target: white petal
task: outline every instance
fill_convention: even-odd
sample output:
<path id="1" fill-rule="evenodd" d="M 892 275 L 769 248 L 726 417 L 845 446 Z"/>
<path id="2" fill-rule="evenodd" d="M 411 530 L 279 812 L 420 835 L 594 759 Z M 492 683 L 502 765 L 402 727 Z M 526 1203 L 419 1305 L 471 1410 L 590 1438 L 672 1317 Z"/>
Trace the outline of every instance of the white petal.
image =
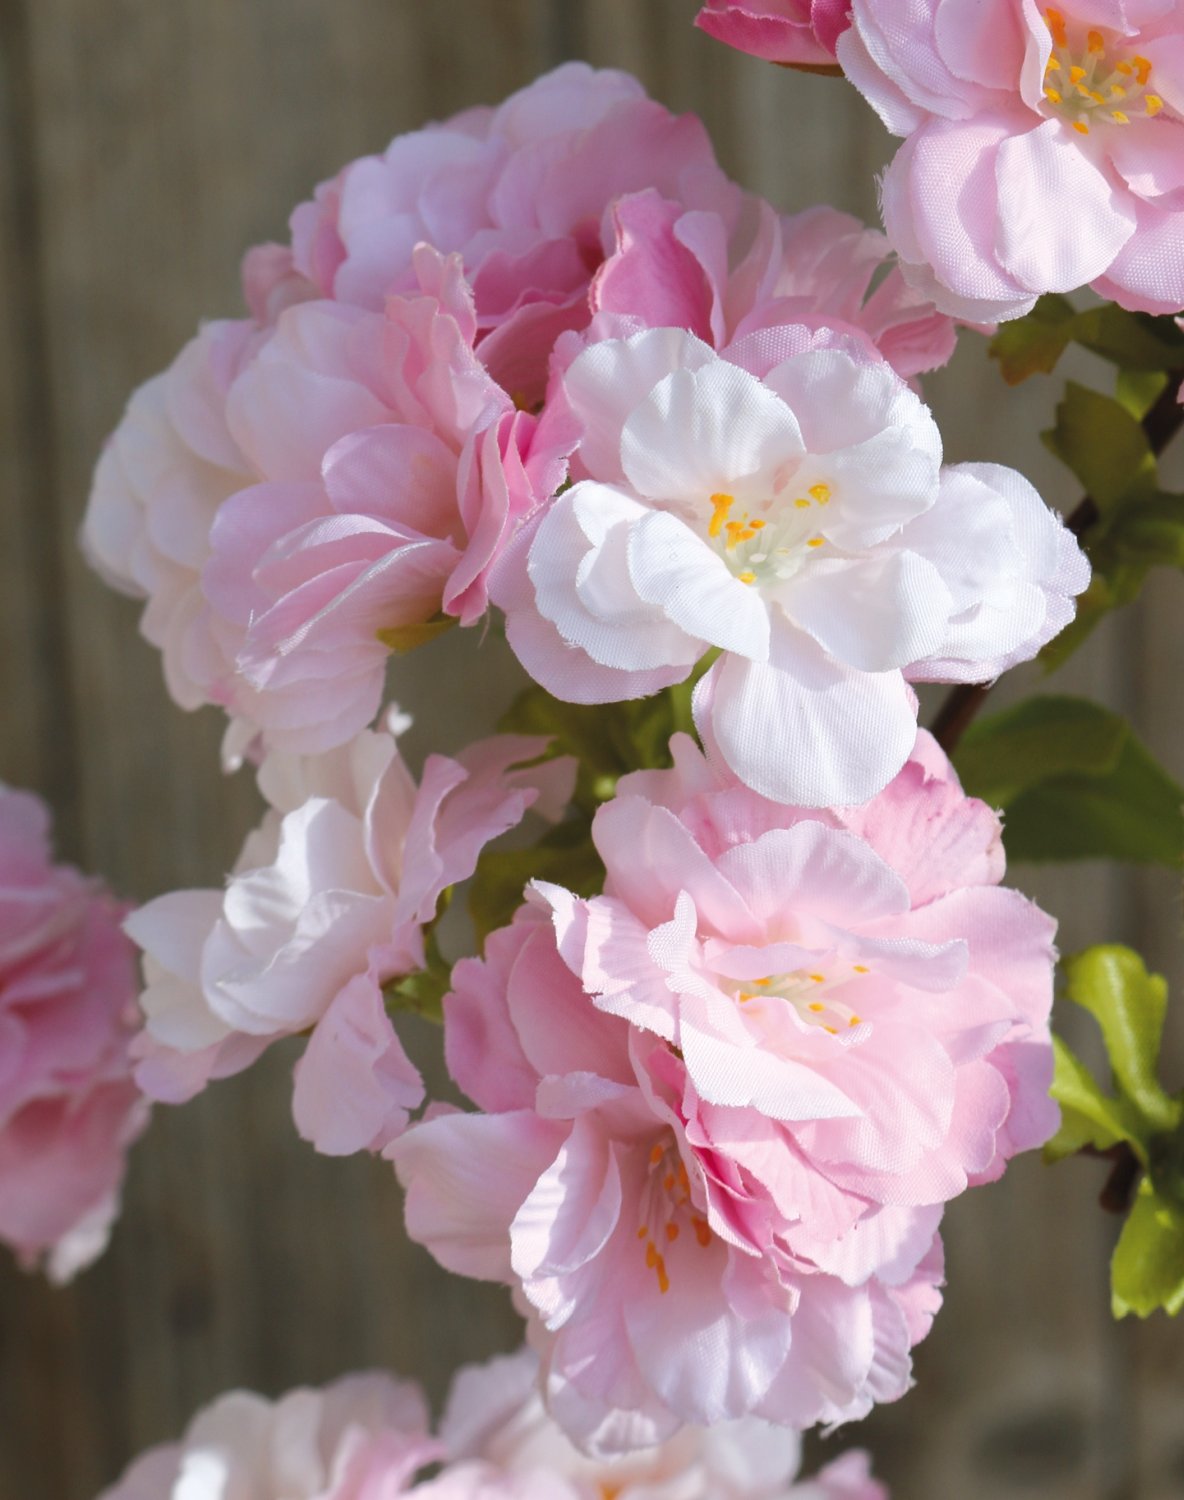
<path id="1" fill-rule="evenodd" d="M 678 370 L 662 380 L 628 418 L 621 434 L 621 461 L 628 480 L 637 491 L 651 498 L 689 502 L 710 516 L 712 493 L 761 491 L 771 488 L 778 469 L 804 452 L 799 425 L 792 411 L 755 377 L 725 360 L 717 359 L 698 371 Z"/>
<path id="2" fill-rule="evenodd" d="M 937 649 L 944 637 L 951 610 L 951 597 L 934 565 L 912 552 L 895 551 L 852 560 L 819 561 L 796 576 L 783 593 L 786 611 L 838 661 L 866 672 L 879 672 L 902 667 Z"/>
<path id="3" fill-rule="evenodd" d="M 732 771 L 758 793 L 777 801 L 811 807 L 865 803 L 900 771 L 915 741 L 915 707 L 911 694 L 899 672 L 863 673 L 834 662 L 807 633 L 774 618 L 769 663 L 752 663 L 729 654 L 712 669 L 712 691 L 697 695 L 696 715 L 709 703 L 710 723 L 702 732 L 711 734 Z"/>
<path id="4" fill-rule="evenodd" d="M 666 617 L 697 639 L 757 661 L 767 657 L 769 632 L 768 609 L 759 592 L 737 579 L 720 555 L 678 518 L 666 512 L 652 512 L 629 530 L 627 554 L 629 574 L 639 597 L 661 608 Z"/>
<path id="5" fill-rule="evenodd" d="M 625 476 L 621 466 L 621 432 L 630 413 L 645 400 L 656 384 L 675 369 L 696 369 L 717 357 L 709 346 L 685 331 L 669 328 L 647 330 L 624 340 L 602 340 L 578 355 L 562 379 L 567 399 L 585 429 L 578 453 L 591 476 L 607 480 L 620 480 Z"/>
<path id="6" fill-rule="evenodd" d="M 528 568 L 540 614 L 554 624 L 565 641 L 580 648 L 596 662 L 615 669 L 629 671 L 660 669 L 676 662 L 690 666 L 702 653 L 703 646 L 669 621 L 661 608 L 640 598 L 631 584 L 627 560 L 629 526 L 649 514 L 646 508 L 618 490 L 593 482 L 583 482 L 559 498 L 545 517 L 531 546 Z"/>

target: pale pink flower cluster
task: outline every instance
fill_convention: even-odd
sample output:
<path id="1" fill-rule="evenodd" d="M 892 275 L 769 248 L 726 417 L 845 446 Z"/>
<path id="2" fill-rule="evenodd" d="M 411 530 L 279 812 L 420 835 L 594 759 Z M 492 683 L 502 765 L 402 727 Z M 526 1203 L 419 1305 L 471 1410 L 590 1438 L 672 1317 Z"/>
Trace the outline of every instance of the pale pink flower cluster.
<path id="1" fill-rule="evenodd" d="M 512 1285 L 540 1363 L 541 1400 L 487 1443 L 446 1438 L 453 1467 L 420 1489 L 595 1495 L 630 1487 L 677 1496 L 879 1495 L 857 1456 L 790 1491 L 796 1441 L 760 1428 L 843 1421 L 901 1393 L 940 1299 L 942 1206 L 1050 1133 L 1052 923 L 1000 882 L 999 820 L 963 794 L 941 752 L 916 727 L 915 681 L 982 682 L 1032 655 L 1070 620 L 1089 569 L 1074 539 L 1019 473 L 995 464 L 944 466 L 939 432 L 911 381 L 951 355 L 954 323 L 892 265 L 885 237 L 826 207 L 784 218 L 725 179 L 697 120 L 670 116 L 626 76 L 569 64 L 503 103 L 397 139 L 385 154 L 352 163 L 293 214 L 291 245 L 257 248 L 243 267 L 251 318 L 211 324 L 133 402 L 100 462 L 83 536 L 104 576 L 147 601 L 142 622 L 180 704 L 220 703 L 232 717 L 226 759 L 252 758 L 269 808 L 223 889 L 176 891 L 146 905 L 127 925 L 147 956 L 136 1077 L 149 1096 L 176 1102 L 245 1067 L 278 1038 L 304 1037 L 292 1102 L 298 1130 L 322 1152 L 387 1151 L 406 1186 L 408 1227 L 450 1269 Z M 590 899 L 536 881 L 515 920 L 455 968 L 445 1006 L 447 1063 L 478 1113 L 430 1106 L 390 1018 L 415 984 L 442 981 L 434 929 L 446 894 L 527 810 L 561 818 L 577 769 L 539 737 L 497 736 L 408 773 L 381 707 L 389 655 L 489 619 L 492 605 L 527 673 L 558 699 L 596 704 L 653 695 L 700 672 L 692 706 L 704 751 L 677 737 L 674 770 L 627 775 L 593 824 L 607 883 Z M 432 1441 L 396 1387 L 363 1382 L 370 1418 L 349 1419 L 351 1396 L 227 1397 L 135 1495 L 251 1493 L 373 1499 L 409 1487 Z M 786 22 L 792 48 L 834 45 L 840 7 L 753 0 L 706 7 L 718 21 Z M 677 1443 L 618 1480 L 609 1455 Z M 938 36 L 968 23 L 964 0 L 945 0 Z M 536 1427 L 562 1475 L 535 1472 Z M 571 1456 L 552 1419 L 591 1457 Z"/>
<path id="2" fill-rule="evenodd" d="M 176 1104 L 249 1065 L 276 1039 L 307 1032 L 307 1045 L 295 1071 L 293 1110 L 298 1130 L 322 1152 L 339 1155 L 386 1146 L 423 1100 L 423 1081 L 404 1051 L 385 1007 L 383 986 L 425 968 L 424 928 L 433 922 L 444 890 L 471 875 L 484 844 L 517 824 L 529 807 L 554 818 L 568 802 L 575 767 L 567 758 L 530 766 L 548 747 L 544 739 L 502 736 L 475 743 L 456 757 L 430 756 L 417 787 L 398 752 L 392 720 L 337 750 L 309 758 L 272 752 L 260 767 L 259 782 L 271 810 L 248 838 L 225 890 L 185 890 L 162 896 L 136 911 L 125 925 L 145 954 L 144 1029 L 134 1044 L 137 1082 L 153 1098 Z"/>
<path id="3" fill-rule="evenodd" d="M 964 795 L 941 751 L 923 733 L 903 772 L 868 805 L 818 814 L 761 798 L 680 737 L 674 743 L 675 769 L 625 776 L 592 829 L 607 872 L 604 895 L 585 900 L 538 881 L 513 924 L 489 937 L 484 960 L 461 961 L 445 1004 L 448 1067 L 480 1113 L 435 1108 L 390 1149 L 407 1194 L 407 1230 L 453 1272 L 511 1284 L 540 1360 L 548 1411 L 586 1451 L 605 1454 L 665 1441 L 684 1424 L 707 1426 L 753 1416 L 799 1428 L 857 1417 L 910 1386 L 910 1349 L 927 1331 L 940 1302 L 942 1205 L 969 1186 L 998 1177 L 1011 1154 L 1044 1142 L 1055 1126 L 1049 1037 L 1054 923 L 1021 895 L 998 887 L 1004 865 L 997 817 Z"/>
<path id="4" fill-rule="evenodd" d="M 347 1377 L 321 1389 L 300 1388 L 273 1402 L 247 1392 L 230 1392 L 197 1415 L 181 1441 L 145 1453 L 100 1500 L 273 1500 L 391 1500 L 412 1493 L 426 1500 L 627 1500 L 887 1500 L 887 1490 L 871 1478 L 866 1454 L 852 1450 L 823 1468 L 814 1480 L 794 1483 L 801 1461 L 798 1435 L 752 1420 L 709 1432 L 687 1430 L 667 1445 L 617 1461 L 592 1460 L 575 1451 L 545 1414 L 534 1390 L 534 1360 L 525 1351 L 457 1372 L 437 1437 L 430 1432 L 426 1403 L 417 1387 L 376 1372 Z M 444 1461 L 436 1477 L 421 1479 L 419 1471 Z"/>
<path id="5" fill-rule="evenodd" d="M 789 324 L 910 377 L 949 358 L 954 326 L 905 283 L 881 236 L 826 208 L 784 219 L 724 178 L 698 120 L 670 115 L 627 77 L 571 64 L 503 103 L 397 139 L 383 156 L 353 162 L 293 215 L 292 245 L 252 251 L 243 270 L 252 319 L 208 324 L 168 370 L 138 391 L 99 463 L 82 537 L 90 558 L 111 584 L 147 600 L 141 628 L 162 649 L 170 692 L 183 707 L 220 703 L 236 720 L 227 759 L 272 748 L 314 754 L 341 744 L 372 722 L 382 700 L 387 659 L 455 622 L 471 626 L 485 617 L 499 564 L 566 482 L 581 419 L 556 381 L 586 344 L 658 327 L 688 330 L 714 349 L 741 343 L 772 355 Z"/>
<path id="6" fill-rule="evenodd" d="M 739 50 L 772 62 L 810 69 L 835 69 L 835 48 L 839 36 L 849 23 L 850 0 L 706 0 L 696 19 L 696 25 L 715 38 Z"/>
<path id="7" fill-rule="evenodd" d="M 0 786 L 0 1237 L 27 1266 L 43 1261 L 54 1280 L 66 1280 L 102 1252 L 118 1207 L 127 1149 L 146 1124 L 147 1106 L 131 1078 L 128 1044 L 135 1026 L 134 952 L 118 925 L 125 910 L 100 887 L 68 866 L 52 864 L 48 810 L 35 795 Z"/>
<path id="8" fill-rule="evenodd" d="M 1024 313 L 1044 292 L 1065 292 L 1084 285 L 1130 309 L 1163 315 L 1184 308 L 1184 13 L 1176 0 L 1058 0 L 1054 6 L 1011 0 L 851 0 L 851 26 L 837 41 L 838 61 L 893 133 L 906 138 L 881 184 L 885 225 L 912 281 L 947 311 L 972 320 L 1005 319 Z"/>

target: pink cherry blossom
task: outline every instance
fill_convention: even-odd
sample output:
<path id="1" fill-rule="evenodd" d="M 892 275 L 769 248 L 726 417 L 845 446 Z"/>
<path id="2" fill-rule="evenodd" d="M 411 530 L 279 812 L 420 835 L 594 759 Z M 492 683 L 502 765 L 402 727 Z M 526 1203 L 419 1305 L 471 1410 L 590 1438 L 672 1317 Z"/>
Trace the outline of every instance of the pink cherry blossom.
<path id="1" fill-rule="evenodd" d="M 659 326 L 682 327 L 719 350 L 750 335 L 756 345 L 774 348 L 786 325 L 803 325 L 837 343 L 883 357 L 906 378 L 947 363 L 955 347 L 954 323 L 908 285 L 894 264 L 886 238 L 849 216 L 822 205 L 785 217 L 758 198 L 746 196 L 744 214 L 733 232 L 721 215 L 688 208 L 649 190 L 622 197 L 612 207 L 613 244 L 591 284 L 589 299 L 594 318 L 586 335 L 565 334 L 556 347 L 563 368 L 587 342 Z"/>
<path id="2" fill-rule="evenodd" d="M 977 321 L 1011 318 L 1029 310 L 1042 292 L 1066 292 L 1086 284 L 1129 309 L 1171 314 L 1184 306 L 1184 37 L 1179 6 L 1171 0 L 1064 0 L 1042 9 L 1032 0 L 917 0 L 902 12 L 877 0 L 852 0 L 852 24 L 836 44 L 841 65 L 893 133 L 906 139 L 883 179 L 883 211 L 888 234 L 914 284 L 948 312 Z"/>
<path id="3" fill-rule="evenodd" d="M 225 891 L 177 891 L 152 901 L 131 917 L 126 928 L 145 953 L 144 1030 L 134 1045 L 139 1083 L 150 1096 L 174 1104 L 193 1096 L 212 1080 L 239 1072 L 279 1037 L 311 1032 L 295 1074 L 294 1113 L 299 1132 L 329 1155 L 380 1148 L 396 1136 L 423 1099 L 422 1081 L 404 1051 L 384 1006 L 383 985 L 425 967 L 424 927 L 434 919 L 442 891 L 471 875 L 484 844 L 518 823 L 529 807 L 557 817 L 570 792 L 574 767 L 563 758 L 520 769 L 546 749 L 546 740 L 502 735 L 473 745 L 454 758 L 430 756 L 418 788 L 400 757 L 391 727 L 359 734 L 349 745 L 314 758 L 274 753 L 263 762 L 258 779 L 271 810 L 247 841 Z"/>
<path id="4" fill-rule="evenodd" d="M 715 38 L 739 50 L 773 62 L 812 69 L 833 68 L 835 64 L 835 48 L 838 37 L 849 23 L 849 0 L 706 0 L 694 23 Z"/>
<path id="5" fill-rule="evenodd" d="M 664 1444 L 628 1455 L 592 1458 L 575 1448 L 547 1413 L 537 1390 L 538 1361 L 530 1350 L 461 1369 L 455 1376 L 439 1431 L 450 1461 L 439 1481 L 428 1487 L 436 1498 L 480 1494 L 519 1494 L 534 1481 L 550 1480 L 549 1495 L 570 1494 L 577 1500 L 697 1500 L 887 1500 L 887 1490 L 871 1479 L 867 1455 L 854 1450 L 823 1468 L 815 1479 L 796 1483 L 801 1457 L 801 1437 L 796 1431 L 749 1418 L 707 1429 L 686 1427 Z"/>
<path id="6" fill-rule="evenodd" d="M 411 1488 L 415 1473 L 441 1456 L 440 1445 L 429 1436 L 427 1403 L 417 1386 L 377 1372 L 348 1376 L 320 1389 L 298 1388 L 273 1401 L 245 1390 L 225 1394 L 196 1415 L 180 1442 L 152 1449 L 135 1461 L 116 1484 L 103 1492 L 100 1500 L 260 1500 L 389 1500 Z"/>
<path id="7" fill-rule="evenodd" d="M 941 439 L 927 409 L 883 361 L 834 331 L 782 326 L 752 330 L 718 354 L 693 334 L 669 327 L 598 342 L 580 353 L 563 375 L 562 396 L 584 431 L 573 459 L 574 484 L 529 526 L 493 583 L 514 650 L 533 677 L 558 698 L 594 703 L 645 695 L 682 680 L 709 648 L 723 654 L 696 690 L 696 721 L 739 777 L 766 797 L 816 806 L 866 801 L 896 775 L 914 743 L 916 705 L 908 680 L 982 681 L 1031 656 L 1067 623 L 1090 570 L 1075 541 L 1019 473 L 993 464 L 941 467 Z"/>
<path id="8" fill-rule="evenodd" d="M 314 753 L 340 743 L 372 720 L 382 697 L 390 647 L 455 620 L 472 625 L 487 609 L 486 576 L 517 524 L 560 484 L 565 470 L 565 452 L 536 445 L 536 418 L 518 410 L 474 354 L 472 304 L 456 263 L 446 264 L 424 246 L 416 261 L 435 295 L 390 299 L 383 314 L 316 300 L 290 307 L 227 395 L 227 420 L 259 480 L 222 503 L 212 524 L 203 587 L 224 654 L 235 661 L 239 675 L 224 688 L 228 708 L 263 727 L 268 744 Z"/>
<path id="9" fill-rule="evenodd" d="M 27 1266 L 44 1260 L 53 1280 L 65 1280 L 103 1251 L 117 1210 L 127 1148 L 147 1123 L 147 1106 L 132 1080 L 127 1046 L 134 1027 L 134 953 L 118 924 L 125 910 L 102 889 L 70 867 L 51 863 L 48 810 L 34 795 L 0 786 L 0 1237 Z"/>
<path id="10" fill-rule="evenodd" d="M 796 1427 L 850 1419 L 908 1390 L 911 1346 L 923 1337 L 940 1303 L 942 1205 L 971 1185 L 997 1177 L 1012 1153 L 1042 1143 L 1055 1128 L 1048 1023 L 1054 958 L 1051 920 L 1017 893 L 997 888 L 1003 865 L 997 817 L 962 792 L 937 746 L 923 734 L 909 763 L 882 794 L 864 807 L 820 814 L 763 799 L 677 736 L 674 770 L 625 776 L 592 829 L 607 872 L 604 895 L 585 900 L 539 882 L 513 924 L 488 938 L 484 959 L 458 963 L 445 1007 L 448 1068 L 481 1112 L 433 1111 L 389 1151 L 407 1191 L 407 1230 L 450 1270 L 512 1285 L 541 1364 L 544 1401 L 563 1429 L 591 1455 L 651 1446 L 688 1424 L 707 1426 L 753 1416 Z"/>
<path id="11" fill-rule="evenodd" d="M 108 441 L 97 466 L 80 538 L 89 562 L 113 588 L 147 601 L 140 623 L 141 633 L 161 651 L 170 696 L 183 708 L 193 709 L 211 700 L 216 684 L 233 670 L 210 633 L 208 608 L 200 592 L 201 571 L 209 555 L 209 532 L 220 504 L 253 479 L 250 465 L 227 428 L 225 405 L 230 386 L 258 338 L 251 321 L 210 322 L 181 352 L 167 371 L 144 384 L 132 397 L 122 422 Z"/>

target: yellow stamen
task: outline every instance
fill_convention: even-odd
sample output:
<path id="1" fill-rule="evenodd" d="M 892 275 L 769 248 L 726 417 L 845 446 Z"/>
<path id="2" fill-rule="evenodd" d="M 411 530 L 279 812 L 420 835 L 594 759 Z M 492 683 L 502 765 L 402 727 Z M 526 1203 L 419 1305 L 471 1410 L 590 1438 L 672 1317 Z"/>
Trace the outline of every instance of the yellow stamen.
<path id="1" fill-rule="evenodd" d="M 1112 84 L 1110 91 L 1112 98 L 1121 99 L 1126 97 L 1126 90 L 1118 84 Z"/>
<path id="2" fill-rule="evenodd" d="M 661 1161 L 664 1154 L 663 1147 L 659 1144 L 655 1144 L 652 1149 L 650 1155 L 650 1160 L 651 1164 L 656 1165 Z"/>
<path id="3" fill-rule="evenodd" d="M 1134 70 L 1131 64 L 1125 60 L 1119 62 L 1116 66 L 1116 71 L 1128 77 L 1132 75 Z"/>
<path id="4" fill-rule="evenodd" d="M 1101 33 L 1098 30 L 1092 29 L 1087 33 L 1087 49 L 1090 54 L 1099 54 L 1105 51 L 1105 42 Z"/>
<path id="5" fill-rule="evenodd" d="M 708 529 L 710 538 L 717 538 L 723 529 L 725 521 L 734 503 L 734 496 L 723 493 L 717 493 L 710 496 L 713 507 L 713 512 Z"/>
<path id="6" fill-rule="evenodd" d="M 857 964 L 853 966 L 855 973 L 865 974 L 870 972 L 868 966 Z"/>
<path id="7" fill-rule="evenodd" d="M 853 1014 L 849 1021 L 849 1027 L 858 1027 L 861 1023 L 861 1017 Z"/>
<path id="8" fill-rule="evenodd" d="M 660 1292 L 664 1295 L 669 1289 L 670 1282 L 667 1274 L 663 1257 L 657 1250 L 652 1241 L 647 1245 L 646 1258 L 646 1264 L 648 1268 L 655 1270 L 657 1274 Z"/>
<path id="9" fill-rule="evenodd" d="M 1073 129 L 1084 136 L 1090 134 L 1088 125 L 1081 121 L 1073 122 Z"/>
<path id="10" fill-rule="evenodd" d="M 749 569 L 737 575 L 739 581 L 747 585 L 755 584 L 756 578 L 756 574 Z"/>
<path id="11" fill-rule="evenodd" d="M 711 1235 L 709 1227 L 705 1220 L 694 1216 L 691 1221 L 698 1241 L 701 1246 L 705 1247 L 710 1243 Z"/>
<path id="12" fill-rule="evenodd" d="M 810 508 L 810 501 L 804 498 L 799 498 L 794 501 L 795 508 L 806 509 Z"/>
<path id="13" fill-rule="evenodd" d="M 821 547 L 824 543 L 824 539 L 821 537 L 817 537 L 810 539 L 807 543 L 807 545 L 812 548 Z"/>
<path id="14" fill-rule="evenodd" d="M 826 1026 L 822 1029 L 828 1034 L 833 1035 L 837 1035 L 837 1028 L 830 1026 Z"/>
<path id="15" fill-rule="evenodd" d="M 1129 118 L 1123 111 L 1112 111 L 1111 117 L 1113 121 L 1121 125 L 1125 125 L 1129 124 Z"/>
<path id="16" fill-rule="evenodd" d="M 830 488 L 826 484 L 821 483 L 810 486 L 809 493 L 819 504 L 826 504 L 829 500 L 831 496 Z"/>
<path id="17" fill-rule="evenodd" d="M 673 1172 L 664 1177 L 663 1186 L 668 1193 L 672 1191 L 675 1185 L 675 1178 Z"/>
<path id="18" fill-rule="evenodd" d="M 672 1242 L 677 1239 L 680 1231 L 679 1227 L 676 1223 L 670 1222 L 665 1227 L 665 1233 L 668 1241 Z"/>
<path id="19" fill-rule="evenodd" d="M 1153 117 L 1159 113 L 1163 107 L 1163 101 L 1160 96 L 1153 94 L 1148 94 L 1144 96 L 1144 102 L 1148 117 Z"/>
<path id="20" fill-rule="evenodd" d="M 1140 85 L 1145 85 L 1152 70 L 1152 65 L 1149 59 L 1141 56 L 1137 56 L 1132 60 L 1137 80 Z"/>
<path id="21" fill-rule="evenodd" d="M 1055 104 L 1062 104 L 1062 95 L 1056 90 L 1052 88 L 1045 88 L 1045 97 L 1051 102 Z"/>
<path id="22" fill-rule="evenodd" d="M 749 1002 L 757 997 L 754 993 L 740 993 L 737 998 L 740 1004 Z"/>
<path id="23" fill-rule="evenodd" d="M 1056 9 L 1050 8 L 1045 11 L 1046 22 L 1056 44 L 1063 47 L 1067 45 L 1067 35 L 1064 16 Z"/>
<path id="24" fill-rule="evenodd" d="M 825 976 L 817 973 L 810 973 L 808 976 L 811 981 L 815 983 L 821 983 L 825 982 Z"/>
<path id="25" fill-rule="evenodd" d="M 1060 70 L 1062 65 L 1058 57 L 1054 54 L 1050 56 L 1046 68 L 1046 74 L 1051 72 Z"/>
<path id="26" fill-rule="evenodd" d="M 762 529 L 767 525 L 764 519 L 755 519 L 749 522 L 749 526 L 754 531 L 758 531 Z"/>
<path id="27" fill-rule="evenodd" d="M 812 1012 L 817 1013 L 821 1013 L 825 1008 L 823 1004 L 819 1002 L 811 1002 L 807 1008 Z"/>
<path id="28" fill-rule="evenodd" d="M 1086 76 L 1086 69 L 1079 65 L 1071 65 L 1069 72 L 1070 82 L 1076 85 Z"/>
<path id="29" fill-rule="evenodd" d="M 685 1191 L 689 1192 L 689 1179 L 685 1165 L 681 1161 L 678 1166 L 677 1173 L 678 1179 L 680 1184 Z"/>
<path id="30" fill-rule="evenodd" d="M 646 1226 L 642 1225 L 637 1232 L 637 1237 L 642 1240 L 646 1238 L 648 1232 Z"/>

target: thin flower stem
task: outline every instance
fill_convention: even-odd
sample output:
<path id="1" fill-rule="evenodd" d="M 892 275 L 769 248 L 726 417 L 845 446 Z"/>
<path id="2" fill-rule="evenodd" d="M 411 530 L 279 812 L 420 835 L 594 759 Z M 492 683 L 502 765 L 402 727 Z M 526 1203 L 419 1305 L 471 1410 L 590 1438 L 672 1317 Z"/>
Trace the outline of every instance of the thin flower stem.
<path id="1" fill-rule="evenodd" d="M 981 707 L 995 683 L 980 684 L 960 684 L 951 690 L 938 710 L 930 727 L 931 732 L 948 755 L 952 753 Z M 1158 457 L 1184 425 L 1184 407 L 1180 401 L 1184 372 L 1172 377 L 1142 420 L 1152 452 Z M 1096 502 L 1086 494 L 1065 520 L 1066 528 L 1080 539 L 1097 521 L 1100 515 Z"/>

